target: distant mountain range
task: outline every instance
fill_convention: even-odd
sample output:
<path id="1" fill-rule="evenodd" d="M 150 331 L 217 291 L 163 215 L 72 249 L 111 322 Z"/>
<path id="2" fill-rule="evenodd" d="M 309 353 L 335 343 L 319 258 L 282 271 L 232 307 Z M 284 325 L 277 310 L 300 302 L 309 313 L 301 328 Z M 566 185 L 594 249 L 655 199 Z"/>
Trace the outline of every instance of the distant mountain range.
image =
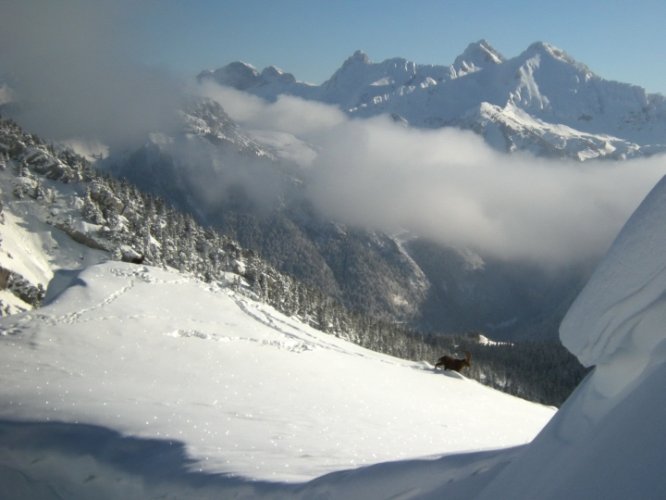
<path id="1" fill-rule="evenodd" d="M 197 76 L 200 82 L 210 80 L 271 100 L 285 94 L 336 105 L 350 115 L 364 117 L 387 114 L 417 127 L 433 128 L 451 126 L 474 130 L 496 149 L 507 151 L 530 151 L 540 156 L 573 158 L 580 160 L 595 158 L 621 159 L 649 155 L 666 151 L 666 96 L 650 94 L 639 86 L 605 80 L 558 48 L 542 42 L 533 43 L 517 57 L 506 59 L 485 40 L 470 44 L 450 66 L 416 64 L 403 58 L 392 58 L 379 63 L 371 62 L 366 54 L 358 50 L 322 85 L 313 85 L 298 81 L 293 75 L 271 66 L 260 72 L 249 64 L 234 62 L 218 69 L 203 71 Z"/>

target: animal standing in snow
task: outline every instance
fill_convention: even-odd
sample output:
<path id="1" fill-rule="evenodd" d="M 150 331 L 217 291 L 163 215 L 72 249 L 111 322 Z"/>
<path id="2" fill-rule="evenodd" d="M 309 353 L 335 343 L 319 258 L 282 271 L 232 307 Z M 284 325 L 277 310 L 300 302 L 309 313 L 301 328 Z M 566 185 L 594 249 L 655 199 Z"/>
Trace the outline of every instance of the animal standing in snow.
<path id="1" fill-rule="evenodd" d="M 439 358 L 435 365 L 435 369 L 443 365 L 444 370 L 453 370 L 457 372 L 461 372 L 462 368 L 471 366 L 471 352 L 465 352 L 465 358 L 455 358 L 445 355 Z"/>

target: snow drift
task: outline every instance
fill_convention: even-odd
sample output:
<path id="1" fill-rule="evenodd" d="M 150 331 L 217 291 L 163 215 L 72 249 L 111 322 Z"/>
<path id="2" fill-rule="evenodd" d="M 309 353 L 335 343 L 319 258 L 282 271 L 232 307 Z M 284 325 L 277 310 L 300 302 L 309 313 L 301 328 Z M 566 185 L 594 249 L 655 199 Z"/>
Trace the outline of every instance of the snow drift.
<path id="1" fill-rule="evenodd" d="M 584 364 L 595 368 L 534 442 L 490 485 L 481 498 L 569 498 L 666 498 L 666 478 L 663 473 L 663 464 L 666 460 L 666 437 L 664 430 L 666 407 L 663 391 L 666 381 L 666 294 L 666 262 L 664 258 L 666 243 L 666 177 L 656 186 L 625 225 L 605 258 L 568 312 L 561 326 L 561 340 Z"/>

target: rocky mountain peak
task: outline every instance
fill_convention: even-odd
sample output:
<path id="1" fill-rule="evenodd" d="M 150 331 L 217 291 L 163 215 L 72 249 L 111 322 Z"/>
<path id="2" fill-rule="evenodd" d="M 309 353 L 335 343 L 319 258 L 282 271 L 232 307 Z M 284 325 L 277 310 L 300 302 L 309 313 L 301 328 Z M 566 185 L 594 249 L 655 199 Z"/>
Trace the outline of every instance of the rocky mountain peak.
<path id="1" fill-rule="evenodd" d="M 501 64 L 505 60 L 503 56 L 486 41 L 482 39 L 476 42 L 470 43 L 464 51 L 454 61 L 453 66 L 458 76 L 477 71 L 491 65 Z"/>

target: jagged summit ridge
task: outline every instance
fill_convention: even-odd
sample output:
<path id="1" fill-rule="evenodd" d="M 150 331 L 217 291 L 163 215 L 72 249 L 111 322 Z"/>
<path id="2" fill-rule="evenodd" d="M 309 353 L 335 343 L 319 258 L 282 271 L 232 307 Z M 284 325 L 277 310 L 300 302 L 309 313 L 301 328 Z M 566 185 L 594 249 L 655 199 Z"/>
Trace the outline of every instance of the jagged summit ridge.
<path id="1" fill-rule="evenodd" d="M 538 41 L 531 44 L 523 54 L 541 54 L 546 55 L 570 64 L 580 64 L 563 50 L 549 43 L 541 41 Z"/>
<path id="2" fill-rule="evenodd" d="M 490 65 L 497 64 L 501 64 L 505 60 L 503 56 L 486 41 L 483 39 L 476 42 L 470 43 L 464 51 L 454 60 L 453 67 L 458 77 L 463 76 L 468 73 L 478 71 Z"/>
<path id="3" fill-rule="evenodd" d="M 250 64 L 239 61 L 236 61 L 215 70 L 204 70 L 197 76 L 198 82 L 207 79 L 211 79 L 229 86 L 241 90 L 245 90 L 250 88 L 256 84 L 259 77 L 258 71 Z"/>
<path id="4" fill-rule="evenodd" d="M 383 114 L 402 117 L 410 126 L 430 128 L 453 126 L 472 130 L 480 134 L 493 146 L 506 151 L 524 150 L 551 157 L 566 157 L 582 160 L 594 158 L 625 158 L 666 152 L 666 98 L 659 94 L 649 94 L 639 86 L 602 79 L 559 47 L 540 41 L 532 44 L 517 56 L 507 59 L 483 39 L 470 44 L 449 66 L 420 64 L 401 58 L 392 58 L 373 63 L 367 54 L 357 49 L 323 85 L 306 85 L 283 73 L 270 78 L 248 66 L 235 63 L 199 76 L 200 81 L 210 78 L 217 82 L 273 100 L 282 93 L 335 105 L 352 116 L 367 117 Z"/>
<path id="5" fill-rule="evenodd" d="M 279 68 L 271 65 L 263 69 L 260 75 L 263 79 L 267 80 L 278 81 L 286 83 L 296 83 L 296 79 L 293 74 L 285 72 Z"/>
<path id="6" fill-rule="evenodd" d="M 366 53 L 359 49 L 357 49 L 352 56 L 347 59 L 344 64 L 360 63 L 365 64 L 369 64 L 370 62 L 369 56 Z"/>
<path id="7" fill-rule="evenodd" d="M 537 59 L 540 61 L 548 61 L 561 64 L 565 67 L 567 66 L 583 75 L 587 79 L 594 78 L 599 78 L 584 64 L 575 59 L 563 50 L 551 44 L 544 42 L 535 42 L 526 49 L 516 59 L 524 63 Z"/>

